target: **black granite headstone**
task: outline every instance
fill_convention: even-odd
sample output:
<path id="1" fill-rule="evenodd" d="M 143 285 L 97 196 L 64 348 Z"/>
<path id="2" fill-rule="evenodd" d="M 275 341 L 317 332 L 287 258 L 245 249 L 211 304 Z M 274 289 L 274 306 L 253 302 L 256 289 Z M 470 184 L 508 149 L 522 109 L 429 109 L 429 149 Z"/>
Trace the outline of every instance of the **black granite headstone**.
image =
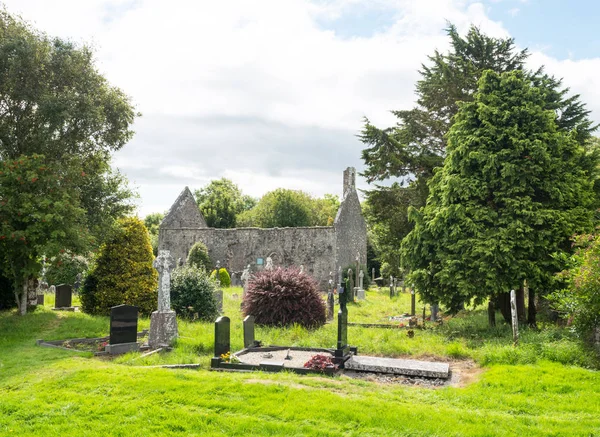
<path id="1" fill-rule="evenodd" d="M 216 320 L 215 325 L 215 336 L 214 353 L 214 357 L 219 357 L 223 354 L 230 352 L 230 319 L 225 316 L 221 316 Z"/>
<path id="2" fill-rule="evenodd" d="M 347 336 L 348 326 L 348 313 L 347 308 L 344 307 L 338 311 L 338 332 L 337 347 L 337 351 L 344 351 L 348 346 L 348 340 Z"/>
<path id="3" fill-rule="evenodd" d="M 55 302 L 55 308 L 64 308 L 72 306 L 72 289 L 71 285 L 65 284 L 61 284 L 56 287 Z"/>
<path id="4" fill-rule="evenodd" d="M 43 294 L 37 294 L 37 305 L 44 305 L 45 295 Z"/>
<path id="5" fill-rule="evenodd" d="M 110 335 L 109 344 L 135 343 L 137 339 L 138 311 L 138 307 L 127 305 L 120 305 L 111 308 L 110 319 Z"/>
<path id="6" fill-rule="evenodd" d="M 254 346 L 255 342 L 255 330 L 254 323 L 255 319 L 253 315 L 249 315 L 244 318 L 243 323 L 244 347 L 248 348 Z"/>

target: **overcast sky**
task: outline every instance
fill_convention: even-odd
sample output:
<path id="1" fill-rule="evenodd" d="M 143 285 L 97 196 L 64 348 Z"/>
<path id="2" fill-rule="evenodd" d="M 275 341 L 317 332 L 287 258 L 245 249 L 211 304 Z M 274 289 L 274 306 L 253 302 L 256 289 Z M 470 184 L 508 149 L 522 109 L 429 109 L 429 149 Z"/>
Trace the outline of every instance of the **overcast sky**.
<path id="1" fill-rule="evenodd" d="M 328 193 L 341 195 L 342 170 L 350 165 L 363 169 L 359 151 L 364 147 L 356 138 L 365 116 L 383 128 L 395 122 L 389 110 L 412 108 L 418 68 L 436 48 L 443 51 L 449 46 L 443 30 L 449 20 L 463 32 L 473 23 L 491 36 L 515 36 L 518 47 L 531 49 L 530 67 L 545 65 L 547 71 L 559 77 L 586 101 L 596 122 L 600 120 L 600 39 L 595 31 L 600 7 L 595 1 L 529 0 L 395 0 L 221 0 L 217 1 L 149 0 L 2 0 L 10 13 L 15 13 L 49 34 L 92 45 L 96 50 L 98 67 L 111 83 L 123 89 L 143 115 L 134 123 L 135 137 L 115 156 L 115 164 L 140 192 L 139 215 L 167 210 L 185 185 L 196 190 L 215 178 L 228 177 L 238 184 L 244 193 L 258 197 L 278 187 L 300 189 L 318 196 Z M 368 187 L 359 177 L 358 188 Z"/>

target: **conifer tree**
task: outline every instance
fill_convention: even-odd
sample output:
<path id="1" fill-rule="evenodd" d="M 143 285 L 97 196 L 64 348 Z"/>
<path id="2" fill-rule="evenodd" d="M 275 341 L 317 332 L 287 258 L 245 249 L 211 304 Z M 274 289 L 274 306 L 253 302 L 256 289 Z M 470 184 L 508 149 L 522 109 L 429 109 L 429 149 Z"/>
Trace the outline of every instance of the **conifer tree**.
<path id="1" fill-rule="evenodd" d="M 473 100 L 461 106 L 448 135 L 448 154 L 443 166 L 429 182 L 430 194 L 426 206 L 419 211 L 412 209 L 410 213 L 416 225 L 403 242 L 405 261 L 412 270 L 411 278 L 427 301 L 434 302 L 440 301 L 452 309 L 472 299 L 477 303 L 519 286 L 525 278 L 529 281 L 531 292 L 548 287 L 554 274 L 564 268 L 555 255 L 570 250 L 569 236 L 592 229 L 595 200 L 592 160 L 578 140 L 577 130 L 568 133 L 561 129 L 555 111 L 547 108 L 549 88 L 537 84 L 520 71 L 501 73 L 486 70 L 479 82 L 479 89 Z"/>

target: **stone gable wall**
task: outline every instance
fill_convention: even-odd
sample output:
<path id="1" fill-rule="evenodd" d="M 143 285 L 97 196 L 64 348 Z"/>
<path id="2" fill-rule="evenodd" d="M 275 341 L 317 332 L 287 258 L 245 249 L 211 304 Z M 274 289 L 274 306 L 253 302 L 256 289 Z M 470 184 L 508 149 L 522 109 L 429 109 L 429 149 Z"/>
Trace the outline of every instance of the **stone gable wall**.
<path id="1" fill-rule="evenodd" d="M 357 253 L 360 253 L 361 264 L 366 266 L 366 255 L 367 239 L 366 225 L 355 186 L 355 169 L 349 168 L 344 172 L 343 197 L 333 227 L 314 227 L 272 228 L 268 229 L 254 228 L 220 229 L 207 227 L 189 189 L 185 188 L 161 224 L 159 234 L 159 250 L 170 250 L 173 257 L 185 261 L 190 249 L 196 241 L 201 241 L 206 245 L 213 262 L 220 261 L 220 265 L 226 268 L 238 278 L 245 267 L 250 264 L 252 273 L 263 267 L 257 264 L 257 259 L 271 257 L 275 266 L 304 266 L 304 270 L 313 277 L 325 288 L 331 271 L 335 275 L 339 267 L 345 268 L 350 264 L 354 265 Z"/>

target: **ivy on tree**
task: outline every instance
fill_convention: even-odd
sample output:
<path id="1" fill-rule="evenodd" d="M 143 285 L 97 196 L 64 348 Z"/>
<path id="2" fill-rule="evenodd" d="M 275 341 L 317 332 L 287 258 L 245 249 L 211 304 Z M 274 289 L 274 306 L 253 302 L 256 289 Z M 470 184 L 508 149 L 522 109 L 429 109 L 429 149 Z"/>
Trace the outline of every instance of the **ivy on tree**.
<path id="1" fill-rule="evenodd" d="M 419 211 L 411 209 L 410 214 L 416 225 L 403 242 L 403 255 L 411 271 L 410 278 L 428 302 L 440 302 L 453 309 L 472 299 L 476 304 L 517 287 L 527 278 L 531 293 L 549 287 L 555 274 L 563 269 L 558 254 L 571 250 L 569 236 L 592 229 L 595 200 L 594 185 L 595 175 L 590 169 L 591 158 L 578 140 L 576 131 L 569 133 L 560 128 L 556 112 L 547 108 L 549 89 L 539 86 L 522 72 L 497 73 L 486 70 L 479 82 L 479 88 L 472 102 L 462 104 L 448 135 L 448 154 L 443 166 L 429 182 L 430 194 L 426 206 Z"/>

